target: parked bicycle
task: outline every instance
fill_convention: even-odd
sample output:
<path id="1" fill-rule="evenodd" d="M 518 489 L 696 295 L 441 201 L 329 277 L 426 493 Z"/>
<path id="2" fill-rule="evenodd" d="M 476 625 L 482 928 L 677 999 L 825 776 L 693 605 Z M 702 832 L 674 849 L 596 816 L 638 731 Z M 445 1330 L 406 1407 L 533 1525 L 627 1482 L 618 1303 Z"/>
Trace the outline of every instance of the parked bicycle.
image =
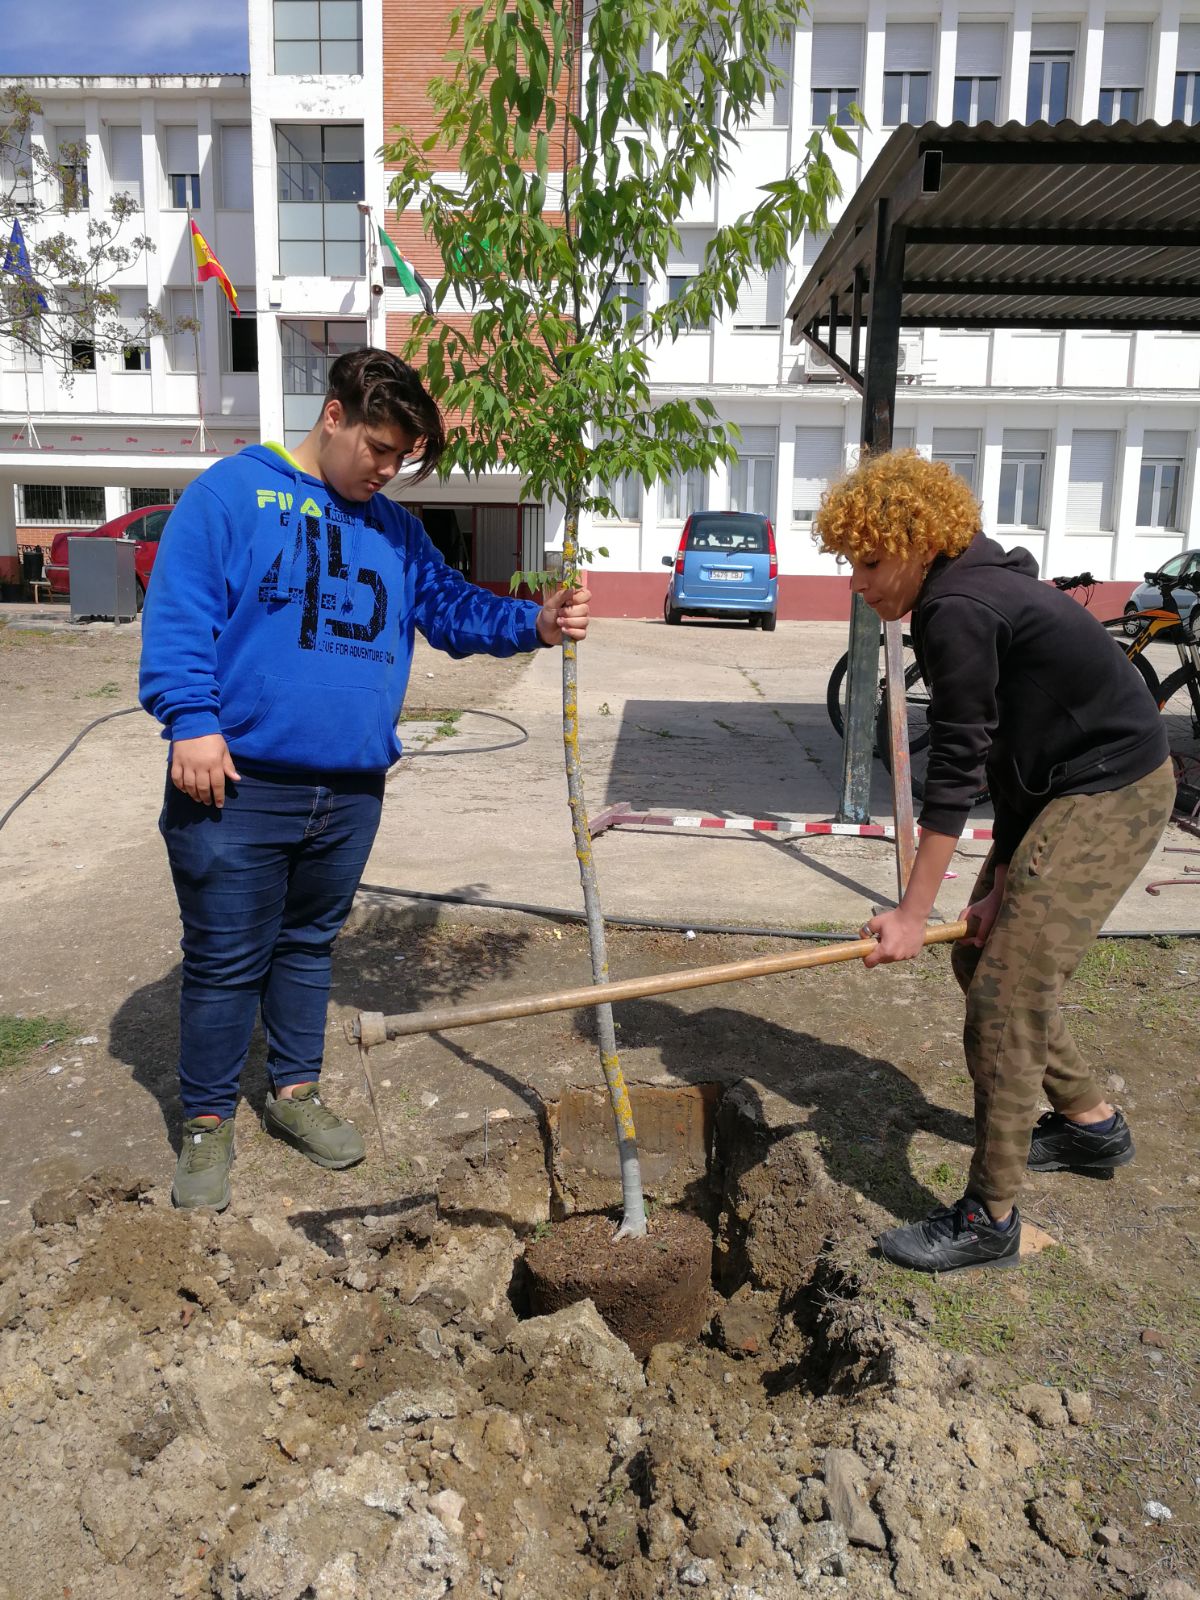
<path id="1" fill-rule="evenodd" d="M 1200 595 L 1200 575 L 1162 583 L 1163 606 L 1124 615 L 1102 624 L 1143 677 L 1166 722 L 1170 749 L 1177 759 L 1200 757 L 1200 630 L 1190 629 L 1180 616 L 1171 588 L 1187 588 Z M 924 771 L 930 737 L 930 696 L 915 658 L 910 635 L 903 635 L 904 675 L 914 796 L 920 798 L 924 791 Z M 827 687 L 827 713 L 840 738 L 844 735 L 848 654 L 843 654 L 832 670 Z M 891 757 L 886 695 L 887 672 L 880 672 L 873 753 L 891 773 Z M 1150 642 L 1174 643 L 1180 658 L 1179 667 L 1162 680 L 1146 654 Z M 1088 571 L 1069 577 L 1057 577 L 1051 580 L 1061 592 L 1085 591 L 1082 603 L 1088 605 L 1097 579 Z M 976 796 L 974 805 L 986 803 L 988 795 L 985 789 Z"/>
<path id="2" fill-rule="evenodd" d="M 1200 608 L 1194 608 L 1188 621 L 1183 620 L 1172 590 L 1186 589 L 1200 596 L 1200 574 L 1160 580 L 1160 574 L 1147 575 L 1147 582 L 1158 582 L 1163 604 L 1105 621 L 1103 625 L 1144 677 L 1166 723 L 1169 745 L 1174 758 L 1200 760 L 1200 622 Z M 1174 645 L 1179 659 L 1178 667 L 1162 679 L 1145 653 L 1153 641 Z"/>

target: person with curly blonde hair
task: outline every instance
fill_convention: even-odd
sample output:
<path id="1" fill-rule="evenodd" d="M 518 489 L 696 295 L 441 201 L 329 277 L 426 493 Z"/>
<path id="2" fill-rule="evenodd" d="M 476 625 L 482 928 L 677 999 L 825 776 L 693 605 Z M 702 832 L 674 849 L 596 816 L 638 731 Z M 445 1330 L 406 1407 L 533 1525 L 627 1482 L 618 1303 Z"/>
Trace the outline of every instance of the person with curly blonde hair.
<path id="1" fill-rule="evenodd" d="M 851 564 L 851 587 L 887 622 L 911 615 L 913 646 L 930 694 L 930 746 L 916 862 L 901 902 L 865 924 L 878 943 L 864 961 L 870 967 L 915 957 L 975 794 L 986 785 L 994 802 L 993 844 L 964 913 L 970 932 L 953 950 L 952 967 L 967 1000 L 963 1047 L 974 1087 L 975 1147 L 964 1197 L 923 1220 L 880 1235 L 880 1252 L 896 1264 L 927 1272 L 1016 1263 L 1021 1243 L 1016 1196 L 1025 1170 L 1108 1173 L 1133 1159 L 1134 1144 L 1123 1114 L 1105 1101 L 1062 1020 L 1061 990 L 1115 905 L 1152 855 L 1174 806 L 1175 782 L 1159 711 L 1138 672 L 1084 606 L 1038 579 L 1037 563 L 1025 549 L 1006 550 L 980 531 L 980 510 L 968 486 L 946 467 L 908 450 L 869 456 L 825 494 L 814 528 L 818 542 Z M 1042 1094 L 1052 1109 L 1036 1119 Z"/>

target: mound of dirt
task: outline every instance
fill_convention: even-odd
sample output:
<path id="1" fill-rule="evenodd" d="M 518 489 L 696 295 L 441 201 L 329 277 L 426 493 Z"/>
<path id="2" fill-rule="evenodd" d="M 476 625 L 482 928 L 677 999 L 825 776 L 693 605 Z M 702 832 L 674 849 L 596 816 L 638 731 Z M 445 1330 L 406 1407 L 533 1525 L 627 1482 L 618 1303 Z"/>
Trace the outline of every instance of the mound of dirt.
<path id="1" fill-rule="evenodd" d="M 720 1166 L 719 1282 L 707 1335 L 693 1346 L 661 1345 L 640 1363 L 586 1301 L 545 1317 L 521 1318 L 521 1242 L 508 1225 L 455 1225 L 418 1197 L 377 1213 L 223 1216 L 176 1214 L 127 1173 L 99 1173 L 72 1195 L 47 1196 L 39 1225 L 0 1257 L 1 1431 L 8 1464 L 0 1536 L 6 1555 L 0 1597 L 213 1595 L 222 1600 L 384 1600 L 482 1594 L 552 1600 L 635 1600 L 693 1591 L 730 1600 L 779 1600 L 796 1595 L 1074 1598 L 1141 1591 L 1122 1567 L 1122 1535 L 1095 1525 L 1081 1484 L 1055 1477 L 1063 1432 L 1087 1424 L 1088 1397 L 1045 1387 L 1010 1395 L 983 1363 L 930 1347 L 917 1324 L 856 1297 L 842 1240 L 817 1239 L 840 1199 L 844 1231 L 861 1224 L 786 1131 L 768 1135 L 758 1099 L 734 1094 L 722 1106 L 727 1148 L 746 1154 Z"/>

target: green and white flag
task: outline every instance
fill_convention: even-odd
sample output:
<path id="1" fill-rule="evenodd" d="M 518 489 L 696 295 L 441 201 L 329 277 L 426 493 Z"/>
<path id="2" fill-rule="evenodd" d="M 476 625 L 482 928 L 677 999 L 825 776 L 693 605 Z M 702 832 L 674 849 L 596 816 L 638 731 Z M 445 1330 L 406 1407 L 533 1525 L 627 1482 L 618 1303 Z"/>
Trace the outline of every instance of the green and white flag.
<path id="1" fill-rule="evenodd" d="M 402 286 L 409 294 L 421 296 L 426 313 L 432 315 L 434 310 L 433 296 L 431 288 L 427 281 L 411 263 L 407 262 L 381 224 L 377 229 L 380 241 L 390 255 Z"/>

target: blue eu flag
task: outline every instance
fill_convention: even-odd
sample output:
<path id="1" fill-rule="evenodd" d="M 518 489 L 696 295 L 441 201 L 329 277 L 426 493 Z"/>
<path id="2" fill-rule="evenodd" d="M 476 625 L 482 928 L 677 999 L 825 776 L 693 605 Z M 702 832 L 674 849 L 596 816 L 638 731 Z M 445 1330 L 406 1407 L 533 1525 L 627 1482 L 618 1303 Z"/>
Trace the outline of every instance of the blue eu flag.
<path id="1" fill-rule="evenodd" d="M 49 310 L 46 299 L 36 288 L 29 260 L 26 244 L 19 220 L 14 220 L 12 235 L 6 252 L 1 270 L 13 273 L 35 291 L 33 298 L 41 309 Z"/>

